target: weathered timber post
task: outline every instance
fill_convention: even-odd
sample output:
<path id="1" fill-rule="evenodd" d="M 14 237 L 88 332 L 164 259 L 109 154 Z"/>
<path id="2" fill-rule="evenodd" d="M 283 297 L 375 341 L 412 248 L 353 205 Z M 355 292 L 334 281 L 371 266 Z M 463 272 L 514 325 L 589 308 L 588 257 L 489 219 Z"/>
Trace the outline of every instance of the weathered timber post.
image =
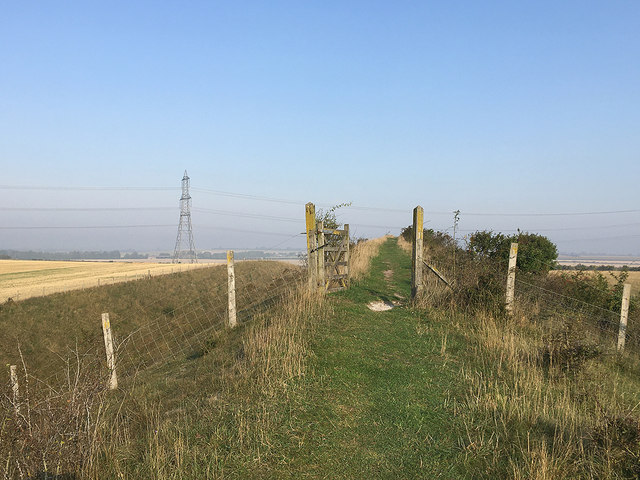
<path id="1" fill-rule="evenodd" d="M 344 246 L 344 263 L 345 261 L 344 274 L 346 275 L 345 280 L 345 287 L 348 285 L 349 277 L 350 248 L 349 224 L 345 224 L 343 228 L 344 228 L 344 233 L 345 237 L 344 238 L 345 245 Z"/>
<path id="2" fill-rule="evenodd" d="M 423 237 L 424 233 L 423 228 L 423 208 L 420 206 L 416 206 L 413 211 L 413 231 L 412 254 L 412 268 L 411 291 L 412 299 L 415 299 L 422 290 L 423 284 L 422 274 L 423 258 Z"/>
<path id="3" fill-rule="evenodd" d="M 105 346 L 107 361 L 107 366 L 110 372 L 110 375 L 108 385 L 111 390 L 116 389 L 118 384 L 115 366 L 115 357 L 111 330 L 110 326 L 109 313 L 102 313 L 102 326 Z"/>
<path id="4" fill-rule="evenodd" d="M 518 243 L 511 243 L 509 256 L 508 271 L 507 281 L 506 296 L 506 300 L 505 305 L 507 313 L 512 314 L 514 307 L 515 281 L 517 259 L 518 247 Z"/>
<path id="5" fill-rule="evenodd" d="M 312 203 L 307 203 L 305 208 L 306 212 L 306 224 L 307 242 L 308 260 L 309 282 L 309 288 L 311 293 L 316 292 L 318 283 L 317 276 L 317 243 L 316 226 L 315 205 Z"/>
<path id="6" fill-rule="evenodd" d="M 228 323 L 231 328 L 235 327 L 237 323 L 236 312 L 236 294 L 235 279 L 234 256 L 234 252 L 230 249 L 227 253 L 227 262 L 228 284 Z"/>
<path id="7" fill-rule="evenodd" d="M 325 242 L 324 225 L 322 221 L 317 223 L 317 234 L 318 248 L 317 252 L 318 284 L 323 294 L 326 290 L 325 267 Z"/>
<path id="8" fill-rule="evenodd" d="M 19 386 L 17 374 L 17 365 L 10 365 L 9 370 L 10 368 L 10 379 L 12 391 L 12 399 L 14 407 L 15 414 L 18 415 L 20 411 L 19 402 Z"/>
<path id="9" fill-rule="evenodd" d="M 624 284 L 623 290 L 620 320 L 617 349 L 620 353 L 624 351 L 626 337 L 627 323 L 631 289 L 631 284 Z"/>

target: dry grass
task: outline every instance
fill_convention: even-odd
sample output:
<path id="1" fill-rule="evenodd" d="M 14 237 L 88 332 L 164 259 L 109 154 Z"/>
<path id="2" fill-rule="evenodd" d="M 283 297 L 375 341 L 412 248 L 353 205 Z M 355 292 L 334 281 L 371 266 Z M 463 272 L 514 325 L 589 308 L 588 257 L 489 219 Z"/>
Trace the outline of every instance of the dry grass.
<path id="1" fill-rule="evenodd" d="M 110 284 L 140 279 L 150 276 L 163 275 L 198 268 L 205 268 L 213 264 L 173 264 L 133 262 L 91 262 L 0 260 L 0 303 L 10 298 L 15 301 L 33 297 Z"/>
<path id="2" fill-rule="evenodd" d="M 350 276 L 352 280 L 357 280 L 363 277 L 365 273 L 369 270 L 371 259 L 377 255 L 381 246 L 390 236 L 384 236 L 378 238 L 360 242 L 356 245 L 351 253 L 350 260 Z"/>
<path id="3" fill-rule="evenodd" d="M 269 462 L 277 461 L 283 453 L 277 448 L 277 427 L 283 423 L 289 409 L 287 403 L 296 379 L 305 376 L 309 356 L 308 345 L 317 326 L 328 313 L 321 297 L 310 295 L 304 286 L 276 308 L 255 318 L 246 328 L 226 332 L 216 337 L 215 346 L 199 361 L 191 365 L 176 365 L 178 372 L 159 372 L 157 378 L 139 379 L 137 385 L 131 385 L 122 408 L 136 411 L 135 421 L 116 417 L 117 426 L 102 431 L 104 438 L 101 449 L 88 463 L 90 470 L 86 472 L 87 478 L 222 478 L 235 471 L 241 478 L 243 469 L 254 472 L 259 471 Z M 158 399 L 140 403 L 135 398 Z"/>
<path id="4" fill-rule="evenodd" d="M 104 411 L 109 402 L 103 378 L 85 367 L 81 356 L 77 356 L 64 382 L 54 387 L 37 381 L 30 375 L 24 361 L 17 376 L 19 389 L 17 395 L 5 385 L 0 389 L 0 408 L 3 418 L 0 424 L 0 453 L 2 478 L 8 479 L 73 478 L 64 476 L 68 473 L 77 471 L 96 454 L 100 439 L 100 432 L 104 425 Z"/>
<path id="5" fill-rule="evenodd" d="M 259 469 L 265 458 L 275 458 L 280 455 L 271 438 L 276 424 L 282 424 L 292 379 L 303 377 L 307 369 L 308 343 L 313 337 L 313 331 L 327 313 L 322 297 L 311 296 L 304 287 L 286 293 L 266 310 L 255 311 L 250 320 L 233 330 L 226 328 L 211 333 L 206 348 L 193 358 L 173 360 L 155 368 L 120 378 L 120 390 L 104 396 L 106 372 L 88 368 L 93 376 L 74 375 L 74 367 L 70 369 L 69 381 L 52 389 L 30 376 L 21 375 L 21 417 L 12 414 L 14 406 L 11 392 L 6 385 L 0 393 L 3 421 L 0 421 L 0 478 L 44 478 L 44 474 L 72 478 L 179 478 L 216 478 L 224 476 L 230 465 Z M 265 282 L 274 275 L 259 275 L 257 269 L 291 268 L 271 262 L 243 262 L 238 269 L 239 287 L 243 278 L 243 271 L 250 267 L 254 281 L 249 292 L 252 299 L 274 294 L 272 283 Z M 176 289 L 172 277 L 152 279 L 156 290 Z M 30 300 L 22 303 L 43 302 L 64 295 Z M 182 274 L 189 277 L 206 275 L 208 271 Z M 88 291 L 64 294 L 72 297 L 88 295 Z M 98 290 L 127 289 L 127 285 L 121 285 Z M 196 282 L 190 278 L 183 278 L 181 284 Z"/>
<path id="6" fill-rule="evenodd" d="M 545 366 L 543 353 L 554 340 L 547 330 L 530 323 L 525 308 L 512 319 L 500 319 L 488 314 L 478 314 L 463 333 L 475 345 L 473 364 L 463 367 L 461 373 L 469 386 L 466 402 L 460 406 L 459 412 L 467 428 L 467 436 L 464 440 L 464 451 L 470 466 L 484 470 L 490 478 L 545 479 L 572 478 L 633 478 L 640 471 L 638 441 L 640 435 L 639 424 L 631 414 L 639 399 L 637 379 L 616 362 L 633 362 L 633 354 L 621 360 L 614 357 L 586 359 L 567 368 L 561 362 Z M 585 341 L 582 330 L 574 336 L 563 337 L 561 349 Z M 619 431 L 619 423 L 626 425 L 628 432 Z"/>
<path id="7" fill-rule="evenodd" d="M 412 253 L 412 243 L 404 239 L 404 237 L 400 236 L 398 238 L 398 246 L 404 251 L 408 253 Z"/>

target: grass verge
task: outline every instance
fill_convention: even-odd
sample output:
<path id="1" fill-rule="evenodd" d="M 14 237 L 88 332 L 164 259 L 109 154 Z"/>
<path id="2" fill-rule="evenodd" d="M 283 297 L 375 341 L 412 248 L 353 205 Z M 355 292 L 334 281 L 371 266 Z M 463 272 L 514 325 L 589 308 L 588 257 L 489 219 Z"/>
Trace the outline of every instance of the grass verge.
<path id="1" fill-rule="evenodd" d="M 410 257 L 393 238 L 369 245 L 359 253 L 369 269 L 346 290 L 322 299 L 298 291 L 289 301 L 260 312 L 239 328 L 213 333 L 199 356 L 176 359 L 122 381 L 121 389 L 108 397 L 92 396 L 72 387 L 49 400 L 49 413 L 21 428 L 45 439 L 27 472 L 76 473 L 82 478 L 464 478 L 637 478 L 640 473 L 640 429 L 637 412 L 640 401 L 639 360 L 633 351 L 619 357 L 589 346 L 577 323 L 570 318 L 557 319 L 556 331 L 538 322 L 534 310 L 524 306 L 511 318 L 477 309 L 456 308 L 453 303 L 431 308 L 428 301 L 419 308 L 409 303 Z M 0 440 L 5 477 L 21 478 L 14 459 L 29 452 L 8 449 L 8 409 Z M 76 426 L 71 436 L 61 436 L 54 422 L 49 431 L 40 427 L 63 412 Z M 366 307 L 376 300 L 395 306 L 392 310 L 375 312 Z"/>

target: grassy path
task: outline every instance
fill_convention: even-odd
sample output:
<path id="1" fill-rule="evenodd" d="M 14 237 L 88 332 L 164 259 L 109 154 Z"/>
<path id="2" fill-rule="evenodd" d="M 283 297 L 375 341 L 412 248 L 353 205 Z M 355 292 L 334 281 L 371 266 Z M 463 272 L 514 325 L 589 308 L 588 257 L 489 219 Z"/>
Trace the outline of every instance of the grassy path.
<path id="1" fill-rule="evenodd" d="M 408 302 L 410 291 L 410 257 L 398 247 L 396 239 L 389 239 L 382 247 L 367 278 L 347 291 L 331 296 L 330 303 L 334 310 L 331 320 L 321 329 L 313 349 L 316 355 L 311 374 L 307 380 L 298 403 L 292 406 L 291 421 L 282 434 L 295 442 L 288 442 L 287 456 L 290 460 L 284 470 L 270 473 L 278 476 L 324 478 L 460 478 L 457 466 L 459 428 L 452 414 L 451 396 L 460 388 L 456 380 L 459 369 L 449 355 L 450 351 L 460 348 L 455 339 L 445 337 L 439 326 L 431 324 L 408 307 L 400 306 L 389 311 L 375 312 L 368 309 L 367 302 L 378 300 Z"/>

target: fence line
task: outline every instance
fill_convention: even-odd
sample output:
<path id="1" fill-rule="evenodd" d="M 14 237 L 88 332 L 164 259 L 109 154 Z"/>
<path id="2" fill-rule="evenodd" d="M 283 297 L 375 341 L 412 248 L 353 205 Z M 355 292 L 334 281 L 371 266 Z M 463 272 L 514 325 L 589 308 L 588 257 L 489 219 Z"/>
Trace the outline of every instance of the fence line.
<path id="1" fill-rule="evenodd" d="M 236 321 L 246 322 L 251 316 L 277 303 L 306 279 L 303 269 L 292 267 L 271 275 L 258 261 L 254 269 L 243 271 L 241 264 L 233 265 L 233 254 L 228 260 L 227 276 L 206 286 L 206 291 L 198 293 L 189 300 L 182 302 L 176 307 L 168 306 L 152 315 L 149 320 L 140 325 L 136 317 L 141 312 L 146 317 L 170 296 L 163 296 L 145 305 L 134 304 L 129 315 L 113 315 L 111 319 L 115 360 L 118 372 L 127 375 L 142 368 L 149 368 L 170 359 L 187 358 L 205 349 L 212 333 L 223 329 L 226 325 L 234 326 Z M 540 316 L 576 314 L 581 319 L 590 319 L 594 328 L 607 335 L 613 333 L 618 324 L 614 319 L 618 313 L 537 285 L 527 277 L 524 281 L 519 275 L 512 277 L 516 272 L 514 251 L 512 251 L 507 272 L 509 276 L 506 301 L 507 309 L 512 313 L 522 299 L 539 303 L 542 298 L 547 304 L 540 307 Z M 310 202 L 306 206 L 308 251 L 308 280 L 312 291 L 316 291 L 321 283 L 325 283 L 318 269 L 323 267 L 325 246 L 321 240 L 325 234 L 336 234 L 325 230 L 322 224 L 316 225 L 315 206 Z M 415 246 L 422 237 L 423 228 L 422 207 L 414 209 L 414 244 L 412 278 L 412 298 L 424 287 L 422 268 L 422 247 L 417 253 Z M 102 336 L 94 335 L 77 357 L 88 365 L 103 365 L 105 361 L 98 361 L 97 349 Z M 495 263 L 489 264 L 499 275 L 504 275 L 504 259 L 494 259 Z M 346 263 L 348 272 L 348 228 L 345 227 L 347 254 L 345 262 L 341 262 L 336 255 L 333 263 Z M 46 378 L 47 382 L 60 377 L 59 371 Z M 628 336 L 626 326 L 619 328 L 619 335 Z M 110 374 L 114 374 L 114 366 L 109 366 Z M 138 326 L 127 332 L 128 325 Z M 634 336 L 632 344 L 640 344 Z M 286 239 L 292 238 L 300 234 L 293 234 Z M 108 277 L 115 281 L 116 276 Z M 204 263 L 202 267 L 212 266 Z M 236 305 L 232 306 L 231 297 Z M 141 278 L 150 278 L 143 274 Z"/>
<path id="2" fill-rule="evenodd" d="M 115 368 L 107 367 L 105 360 L 106 333 L 99 332 L 100 317 L 95 318 L 96 333 L 89 335 L 81 345 L 65 347 L 68 352 L 53 353 L 52 362 L 46 362 L 56 371 L 46 370 L 37 372 L 25 371 L 21 374 L 29 381 L 41 385 L 55 395 L 59 393 L 62 385 L 69 382 L 76 368 L 103 373 L 105 380 L 116 372 L 121 380 L 140 370 L 156 366 L 169 360 L 189 358 L 200 355 L 215 332 L 224 330 L 228 324 L 228 281 L 226 275 L 220 275 L 222 268 L 210 271 L 218 280 L 205 285 L 204 291 L 196 291 L 184 296 L 197 294 L 175 307 L 166 307 L 146 321 L 132 329 L 127 326 L 139 324 L 138 318 L 160 308 L 171 296 L 163 295 L 144 305 L 132 305 L 129 314 L 112 315 L 108 322 L 111 328 L 113 351 L 112 357 L 107 351 L 107 359 L 115 359 Z M 295 265 L 269 261 L 241 261 L 236 266 L 236 283 L 237 321 L 244 324 L 257 314 L 275 306 L 299 287 L 304 278 L 302 268 Z M 185 277 L 185 282 L 190 282 L 189 277 Z"/>

